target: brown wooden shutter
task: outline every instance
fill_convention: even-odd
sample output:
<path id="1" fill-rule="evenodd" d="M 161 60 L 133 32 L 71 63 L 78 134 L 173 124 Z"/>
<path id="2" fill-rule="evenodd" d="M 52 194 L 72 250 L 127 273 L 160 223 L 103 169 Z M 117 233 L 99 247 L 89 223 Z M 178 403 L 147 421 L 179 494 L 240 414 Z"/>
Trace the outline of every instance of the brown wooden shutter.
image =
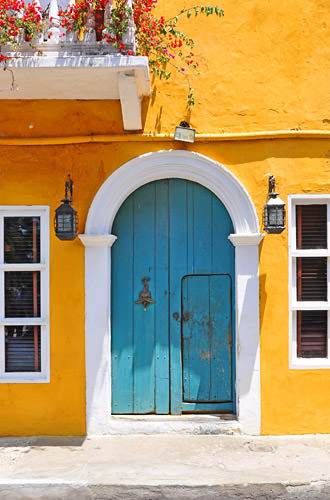
<path id="1" fill-rule="evenodd" d="M 27 269 L 31 263 L 40 263 L 40 217 L 23 217 L 4 217 L 4 257 L 5 263 L 20 264 L 26 264 Z M 6 271 L 4 274 L 5 318 L 36 318 L 40 316 L 40 271 L 25 271 Z M 15 326 L 5 326 L 5 372 L 36 372 L 41 371 L 40 326 L 36 325 L 19 325 Z"/>
<path id="2" fill-rule="evenodd" d="M 327 301 L 327 258 L 311 257 L 307 257 L 305 258 L 297 258 L 297 300 L 306 301 Z"/>
<path id="3" fill-rule="evenodd" d="M 327 205 L 297 205 L 296 209 L 297 231 L 297 249 L 323 249 L 327 248 Z"/>
<path id="4" fill-rule="evenodd" d="M 298 357 L 309 358 L 323 358 L 327 356 L 327 311 L 298 311 L 297 314 L 298 336 Z"/>
<path id="5" fill-rule="evenodd" d="M 328 312 L 324 310 L 302 310 L 297 312 L 297 353 L 298 357 L 309 358 L 322 358 L 327 357 L 328 319 Z M 327 205 L 298 205 L 296 208 L 296 235 L 297 249 L 318 249 L 327 248 Z M 328 297 L 327 290 L 327 258 L 323 257 L 297 257 L 297 301 L 327 301 Z"/>
<path id="6" fill-rule="evenodd" d="M 41 371 L 40 332 L 40 326 L 23 326 L 5 326 L 5 372 L 30 372 Z M 38 360 L 36 367 L 36 355 Z"/>

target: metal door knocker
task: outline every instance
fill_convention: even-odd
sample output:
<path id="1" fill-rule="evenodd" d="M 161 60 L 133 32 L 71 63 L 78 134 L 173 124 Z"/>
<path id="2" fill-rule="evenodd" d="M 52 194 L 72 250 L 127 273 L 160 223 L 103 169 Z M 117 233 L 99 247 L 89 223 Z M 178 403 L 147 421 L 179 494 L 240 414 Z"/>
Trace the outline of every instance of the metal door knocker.
<path id="1" fill-rule="evenodd" d="M 150 280 L 149 276 L 144 278 L 142 278 L 143 288 L 141 292 L 139 294 L 139 299 L 135 301 L 136 305 L 141 303 L 144 307 L 144 311 L 146 311 L 146 308 L 149 304 L 157 302 L 151 299 L 151 294 L 149 290 L 148 280 L 149 282 Z"/>

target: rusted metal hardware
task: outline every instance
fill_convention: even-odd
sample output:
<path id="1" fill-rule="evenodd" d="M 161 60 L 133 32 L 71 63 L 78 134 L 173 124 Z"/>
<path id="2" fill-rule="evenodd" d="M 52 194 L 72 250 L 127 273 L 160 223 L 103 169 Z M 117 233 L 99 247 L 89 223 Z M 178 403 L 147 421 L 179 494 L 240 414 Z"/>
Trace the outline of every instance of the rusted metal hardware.
<path id="1" fill-rule="evenodd" d="M 275 177 L 272 175 L 270 175 L 268 180 L 269 188 L 269 195 L 273 193 L 276 194 L 276 184 Z"/>
<path id="2" fill-rule="evenodd" d="M 68 179 L 65 183 L 65 199 L 71 201 L 72 203 L 73 191 L 73 181 L 70 174 L 68 174 Z M 68 199 L 68 193 L 70 193 L 70 198 Z"/>
<path id="3" fill-rule="evenodd" d="M 144 307 L 144 311 L 146 311 L 146 308 L 149 304 L 157 302 L 153 300 L 152 301 L 151 294 L 149 288 L 148 281 L 150 281 L 150 277 L 146 277 L 142 278 L 143 287 L 142 291 L 139 294 L 139 299 L 135 301 L 136 305 L 141 303 Z"/>

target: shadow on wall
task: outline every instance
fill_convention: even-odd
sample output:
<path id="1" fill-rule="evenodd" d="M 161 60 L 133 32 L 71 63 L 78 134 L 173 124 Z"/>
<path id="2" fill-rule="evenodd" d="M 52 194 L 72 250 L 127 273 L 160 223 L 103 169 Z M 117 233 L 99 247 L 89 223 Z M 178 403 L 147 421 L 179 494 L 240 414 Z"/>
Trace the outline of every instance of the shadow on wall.
<path id="1" fill-rule="evenodd" d="M 265 307 L 266 306 L 267 294 L 265 289 L 266 281 L 266 274 L 264 273 L 259 276 L 259 295 L 260 299 L 259 303 L 260 311 L 260 332 L 262 329 L 263 322 Z"/>
<path id="2" fill-rule="evenodd" d="M 263 321 L 265 309 L 267 297 L 266 288 L 266 276 L 267 276 L 264 272 L 263 274 L 259 274 L 259 304 L 260 326 L 260 333 L 262 330 Z M 264 239 L 260 242 L 259 247 L 259 269 L 260 267 L 260 263 L 262 252 L 264 241 Z M 268 198 L 267 196 L 265 203 L 266 203 Z"/>

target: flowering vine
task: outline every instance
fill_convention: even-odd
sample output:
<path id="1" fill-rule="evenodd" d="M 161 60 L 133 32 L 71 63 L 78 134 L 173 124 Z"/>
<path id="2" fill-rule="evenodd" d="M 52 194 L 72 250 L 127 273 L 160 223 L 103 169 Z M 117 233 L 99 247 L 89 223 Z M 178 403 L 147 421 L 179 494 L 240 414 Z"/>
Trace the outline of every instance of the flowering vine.
<path id="1" fill-rule="evenodd" d="M 126 0 L 114 0 L 110 8 L 109 0 L 76 0 L 76 3 L 70 6 L 65 10 L 60 10 L 61 25 L 68 32 L 78 32 L 78 39 L 83 40 L 86 29 L 92 18 L 97 41 L 104 41 L 112 45 L 119 51 L 129 55 L 133 54 L 131 47 L 126 47 L 124 40 L 131 22 L 134 21 L 136 42 L 136 55 L 148 56 L 150 71 L 161 79 L 169 79 L 174 71 L 182 74 L 188 83 L 188 95 L 187 102 L 189 106 L 194 105 L 194 91 L 190 84 L 189 76 L 192 70 L 198 72 L 198 62 L 195 58 L 193 50 L 195 41 L 179 29 L 179 20 L 183 15 L 187 18 L 195 17 L 201 14 L 208 16 L 213 15 L 222 17 L 225 13 L 216 6 L 201 6 L 197 5 L 190 8 L 184 8 L 176 15 L 168 19 L 156 15 L 157 0 L 134 0 L 132 9 L 127 6 Z M 45 21 L 42 17 L 41 8 L 35 3 L 24 4 L 24 0 L 0 0 L 0 45 L 9 44 L 13 50 L 17 50 L 23 38 L 32 48 L 34 38 L 45 30 Z M 0 63 L 7 63 L 8 57 L 0 54 Z"/>
<path id="2" fill-rule="evenodd" d="M 198 71 L 198 62 L 195 58 L 193 51 L 194 45 L 194 40 L 188 37 L 177 27 L 180 17 L 184 15 L 189 19 L 191 16 L 196 17 L 201 14 L 208 16 L 213 14 L 219 17 L 224 16 L 224 11 L 216 6 L 201 6 L 197 5 L 190 8 L 182 8 L 177 15 L 166 20 L 163 16 L 159 17 L 155 16 L 153 11 L 157 5 L 157 0 L 135 0 L 134 5 L 134 20 L 136 27 L 136 34 L 138 50 L 138 54 L 148 56 L 150 69 L 152 73 L 156 74 L 160 79 L 164 78 L 169 79 L 174 70 L 184 75 L 187 81 L 189 88 L 187 100 L 188 107 L 195 104 L 194 95 L 194 90 L 191 86 L 188 74 L 190 69 Z"/>
<path id="3" fill-rule="evenodd" d="M 96 33 L 102 34 L 100 38 L 113 45 L 120 51 L 129 55 L 134 53 L 126 48 L 123 39 L 129 27 L 129 21 L 133 16 L 136 32 L 136 42 L 137 46 L 136 55 L 148 56 L 150 70 L 161 79 L 169 79 L 173 70 L 183 74 L 187 81 L 189 88 L 187 102 L 189 106 L 194 105 L 194 91 L 190 84 L 189 75 L 189 70 L 198 71 L 198 63 L 195 59 L 193 51 L 194 43 L 193 39 L 187 36 L 177 27 L 180 17 L 184 15 L 188 18 L 197 16 L 201 14 L 208 16 L 213 14 L 219 17 L 224 16 L 224 11 L 216 6 L 196 6 L 182 9 L 177 15 L 166 20 L 163 16 L 157 17 L 154 12 L 157 5 L 157 0 L 134 0 L 132 10 L 127 5 L 126 0 L 118 0 L 112 5 L 106 22 L 104 22 L 104 13 L 108 0 L 81 0 L 80 2 L 70 7 L 65 11 L 60 11 L 63 26 L 69 31 L 81 31 L 86 24 L 87 14 L 94 16 Z"/>
<path id="4" fill-rule="evenodd" d="M 20 44 L 23 40 L 29 43 L 30 46 L 34 48 L 34 39 L 43 32 L 45 26 L 45 22 L 42 17 L 42 9 L 35 3 L 31 3 L 25 4 L 24 0 L 0 0 L 0 46 L 7 43 L 13 50 L 17 50 Z M 0 62 L 6 62 L 9 58 L 0 53 Z"/>

